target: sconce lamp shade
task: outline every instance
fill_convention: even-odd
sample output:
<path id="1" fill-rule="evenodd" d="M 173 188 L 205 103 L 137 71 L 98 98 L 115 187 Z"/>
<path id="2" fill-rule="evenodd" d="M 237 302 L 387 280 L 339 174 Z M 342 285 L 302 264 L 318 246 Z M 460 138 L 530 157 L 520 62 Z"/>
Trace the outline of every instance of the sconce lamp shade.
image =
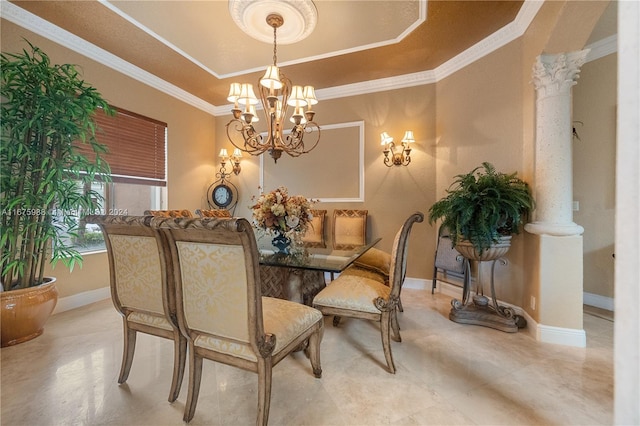
<path id="1" fill-rule="evenodd" d="M 412 143 L 416 142 L 415 141 L 412 130 L 407 130 L 402 140 L 403 143 L 408 143 L 406 144 Z"/>
<path id="2" fill-rule="evenodd" d="M 382 133 L 381 134 L 381 145 L 386 145 L 392 142 L 393 142 L 393 137 L 391 137 L 386 131 Z"/>
<path id="3" fill-rule="evenodd" d="M 242 153 L 240 149 L 239 148 L 235 148 L 233 153 L 233 157 L 237 158 L 238 159 L 242 158 Z"/>
<path id="4" fill-rule="evenodd" d="M 223 147 L 220 151 L 219 156 L 222 161 L 226 161 L 228 158 L 228 153 L 226 149 L 224 148 Z"/>

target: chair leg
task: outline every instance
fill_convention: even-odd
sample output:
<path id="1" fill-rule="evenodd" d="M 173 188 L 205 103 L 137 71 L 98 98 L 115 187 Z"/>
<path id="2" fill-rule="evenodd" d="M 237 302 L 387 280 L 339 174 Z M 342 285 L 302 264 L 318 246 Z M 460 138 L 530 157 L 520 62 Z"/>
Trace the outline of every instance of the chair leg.
<path id="1" fill-rule="evenodd" d="M 320 344 L 323 336 L 324 330 L 324 323 L 320 321 L 319 325 L 320 325 L 319 329 L 310 336 L 309 341 L 308 352 L 312 367 L 313 373 L 316 378 L 321 378 L 322 372 L 321 364 L 320 359 Z"/>
<path id="2" fill-rule="evenodd" d="M 127 381 L 132 364 L 135 348 L 137 333 L 135 330 L 131 330 L 128 326 L 126 319 L 123 319 L 123 331 L 124 335 L 123 354 L 121 368 L 118 380 L 118 383 L 122 384 Z"/>
<path id="3" fill-rule="evenodd" d="M 186 361 L 187 345 L 187 341 L 185 337 L 181 335 L 177 329 L 174 333 L 174 361 L 172 382 L 168 402 L 174 402 L 178 397 L 183 379 Z"/>
<path id="4" fill-rule="evenodd" d="M 201 379 L 203 358 L 195 354 L 194 348 L 193 344 L 189 344 L 189 385 L 187 399 L 185 406 L 185 410 L 183 418 L 183 422 L 189 422 L 194 416 L 198 398 Z"/>
<path id="5" fill-rule="evenodd" d="M 394 341 L 398 342 L 402 341 L 400 333 L 400 329 L 398 320 L 397 315 L 397 310 L 393 310 L 391 316 L 391 328 L 392 332 L 391 337 Z"/>
<path id="6" fill-rule="evenodd" d="M 270 404 L 272 373 L 272 361 L 270 357 L 265 359 L 258 359 L 258 409 L 256 425 L 266 426 L 268 423 Z"/>
<path id="7" fill-rule="evenodd" d="M 398 309 L 400 312 L 404 312 L 404 311 L 401 300 L 402 299 L 398 298 Z"/>
<path id="8" fill-rule="evenodd" d="M 381 331 L 382 343 L 385 357 L 390 373 L 395 374 L 396 370 L 391 350 L 390 335 L 391 316 L 392 314 L 388 311 L 383 311 L 381 314 Z"/>

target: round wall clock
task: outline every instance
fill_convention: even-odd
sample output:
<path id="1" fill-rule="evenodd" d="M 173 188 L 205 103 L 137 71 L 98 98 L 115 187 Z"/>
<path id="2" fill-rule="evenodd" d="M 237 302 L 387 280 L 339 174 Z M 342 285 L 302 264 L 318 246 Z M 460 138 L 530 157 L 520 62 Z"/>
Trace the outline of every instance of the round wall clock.
<path id="1" fill-rule="evenodd" d="M 212 199 L 215 204 L 220 208 L 225 208 L 231 204 L 233 200 L 233 194 L 230 187 L 224 184 L 218 184 L 213 188 L 212 193 Z"/>

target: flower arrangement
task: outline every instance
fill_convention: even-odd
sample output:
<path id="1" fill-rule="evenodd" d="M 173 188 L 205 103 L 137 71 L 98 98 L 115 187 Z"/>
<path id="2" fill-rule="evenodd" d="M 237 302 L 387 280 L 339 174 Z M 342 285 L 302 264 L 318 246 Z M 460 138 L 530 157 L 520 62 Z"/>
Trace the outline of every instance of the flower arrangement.
<path id="1" fill-rule="evenodd" d="M 271 233 L 283 235 L 289 238 L 302 235 L 305 233 L 313 217 L 311 212 L 312 202 L 305 197 L 297 195 L 293 196 L 289 195 L 286 187 L 280 187 L 272 191 L 260 195 L 255 203 L 251 208 L 253 212 L 253 218 L 255 226 Z"/>

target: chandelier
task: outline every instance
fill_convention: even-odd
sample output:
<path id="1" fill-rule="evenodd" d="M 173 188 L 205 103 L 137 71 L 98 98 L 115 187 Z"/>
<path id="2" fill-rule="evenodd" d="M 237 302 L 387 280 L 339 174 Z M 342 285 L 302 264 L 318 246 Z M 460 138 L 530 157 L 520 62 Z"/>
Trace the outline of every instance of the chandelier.
<path id="1" fill-rule="evenodd" d="M 227 137 L 235 147 L 252 155 L 261 155 L 267 150 L 276 163 L 284 152 L 293 157 L 297 157 L 314 149 L 320 140 L 320 127 L 313 121 L 315 113 L 311 107 L 318 103 L 313 86 L 304 86 L 292 85 L 291 81 L 281 72 L 277 65 L 277 42 L 276 35 L 277 29 L 283 25 L 284 19 L 280 14 L 272 13 L 267 16 L 266 23 L 273 28 L 273 65 L 269 66 L 257 86 L 260 99 L 256 97 L 252 84 L 231 83 L 227 101 L 235 103 L 232 111 L 233 117 L 226 126 Z M 266 120 L 267 131 L 265 137 L 254 128 L 253 124 L 259 120 L 256 111 L 256 105 L 261 102 Z M 294 124 L 290 131 L 285 132 L 287 112 L 289 107 L 294 108 L 289 121 Z M 305 136 L 309 133 L 313 134 L 306 139 L 311 138 L 311 143 L 305 146 Z"/>

